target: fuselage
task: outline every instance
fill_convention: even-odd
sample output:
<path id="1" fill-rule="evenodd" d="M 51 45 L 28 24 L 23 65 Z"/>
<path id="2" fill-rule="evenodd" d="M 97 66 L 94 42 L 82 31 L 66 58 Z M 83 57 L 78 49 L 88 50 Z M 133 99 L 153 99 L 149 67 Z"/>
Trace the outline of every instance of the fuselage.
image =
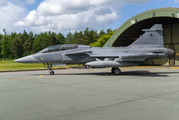
<path id="1" fill-rule="evenodd" d="M 93 61 L 97 61 L 98 59 L 103 61 L 104 60 L 107 58 L 113 61 L 113 60 L 117 58 L 124 57 L 124 58 L 120 60 L 127 61 L 131 61 L 136 62 L 134 61 L 140 62 L 140 58 L 142 62 L 143 60 L 143 58 L 148 59 L 153 59 L 164 58 L 170 56 L 170 54 L 173 54 L 172 50 L 169 50 L 171 49 L 161 47 L 157 48 L 149 48 L 151 47 L 146 48 L 142 48 L 138 46 L 118 47 L 108 47 L 104 48 L 94 47 L 83 45 L 73 45 L 68 44 L 70 45 L 60 45 L 52 46 L 48 47 L 37 53 L 32 55 L 17 59 L 15 62 L 26 63 L 57 63 L 76 64 L 87 63 Z M 144 55 L 141 57 L 137 57 L 137 54 L 138 55 Z M 136 57 L 131 58 L 130 56 L 136 56 Z M 89 52 L 84 52 L 87 51 Z"/>

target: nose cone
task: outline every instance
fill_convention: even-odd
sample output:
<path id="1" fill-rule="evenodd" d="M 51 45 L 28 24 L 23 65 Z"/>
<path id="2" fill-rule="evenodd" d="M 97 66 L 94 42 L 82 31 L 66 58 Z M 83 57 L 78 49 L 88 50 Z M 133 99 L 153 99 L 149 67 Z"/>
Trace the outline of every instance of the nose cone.
<path id="1" fill-rule="evenodd" d="M 23 63 L 40 63 L 40 61 L 36 59 L 31 55 L 24 57 L 14 60 L 14 62 Z"/>
<path id="2" fill-rule="evenodd" d="M 174 56 L 174 51 L 172 49 L 168 49 L 168 57 L 173 58 Z"/>

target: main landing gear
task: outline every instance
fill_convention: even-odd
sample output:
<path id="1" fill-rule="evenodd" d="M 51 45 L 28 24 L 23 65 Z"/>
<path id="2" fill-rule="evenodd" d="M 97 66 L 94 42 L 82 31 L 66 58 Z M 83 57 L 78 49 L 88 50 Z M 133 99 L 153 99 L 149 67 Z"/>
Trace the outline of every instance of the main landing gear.
<path id="1" fill-rule="evenodd" d="M 120 75 L 121 74 L 121 70 L 119 68 L 115 67 L 114 66 L 111 70 L 112 73 L 116 75 Z"/>
<path id="2" fill-rule="evenodd" d="M 50 71 L 50 75 L 54 75 L 54 71 Z"/>
<path id="3" fill-rule="evenodd" d="M 54 75 L 54 71 L 52 69 L 52 63 L 43 63 L 44 65 L 48 65 L 44 67 L 48 69 L 50 70 L 50 75 Z"/>

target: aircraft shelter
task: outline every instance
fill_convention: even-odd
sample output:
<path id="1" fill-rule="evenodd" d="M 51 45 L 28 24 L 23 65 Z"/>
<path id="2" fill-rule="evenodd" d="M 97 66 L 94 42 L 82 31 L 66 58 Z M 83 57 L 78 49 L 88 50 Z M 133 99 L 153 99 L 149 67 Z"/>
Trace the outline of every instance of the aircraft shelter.
<path id="1" fill-rule="evenodd" d="M 142 64 L 157 65 L 179 65 L 179 8 L 163 8 L 159 9 L 155 9 L 147 11 L 144 12 L 135 16 L 128 20 L 122 25 L 118 28 L 111 38 L 107 41 L 106 45 L 109 44 L 109 47 L 124 47 L 129 45 L 132 43 L 144 33 L 145 32 L 141 30 L 143 29 L 147 29 L 151 28 L 154 24 L 161 24 L 163 25 L 163 29 L 164 45 L 166 48 L 170 48 L 174 50 L 175 52 L 174 58 L 172 59 L 165 59 L 153 60 L 145 62 Z"/>

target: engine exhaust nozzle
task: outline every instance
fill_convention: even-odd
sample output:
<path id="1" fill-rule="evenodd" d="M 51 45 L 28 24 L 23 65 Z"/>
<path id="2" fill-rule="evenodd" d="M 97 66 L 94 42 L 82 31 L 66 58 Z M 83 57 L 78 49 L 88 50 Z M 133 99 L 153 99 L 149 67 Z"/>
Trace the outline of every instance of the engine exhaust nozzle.
<path id="1" fill-rule="evenodd" d="M 170 49 L 168 49 L 168 57 L 173 58 L 174 56 L 174 50 Z"/>

